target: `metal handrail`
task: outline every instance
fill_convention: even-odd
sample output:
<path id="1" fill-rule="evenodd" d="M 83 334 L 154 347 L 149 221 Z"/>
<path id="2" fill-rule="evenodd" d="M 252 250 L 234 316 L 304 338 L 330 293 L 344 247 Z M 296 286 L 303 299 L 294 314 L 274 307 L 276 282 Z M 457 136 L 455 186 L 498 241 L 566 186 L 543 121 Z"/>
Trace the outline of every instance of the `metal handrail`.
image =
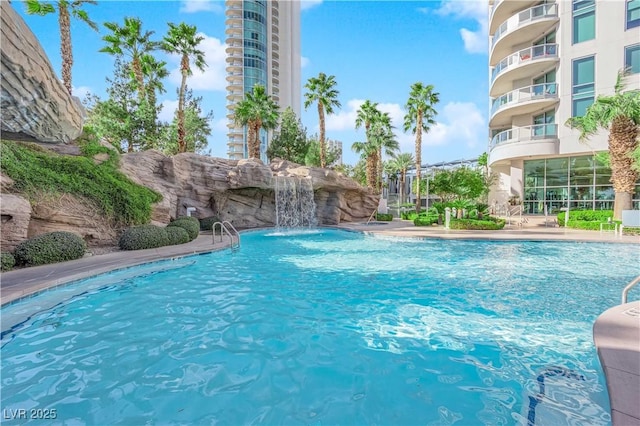
<path id="1" fill-rule="evenodd" d="M 627 297 L 628 293 L 631 289 L 633 287 L 639 283 L 640 283 L 640 275 L 633 280 L 623 289 L 622 294 L 622 304 L 626 304 L 627 302 Z"/>
<path id="2" fill-rule="evenodd" d="M 212 229 L 213 238 L 213 242 L 215 245 L 216 230 L 219 224 L 220 228 L 220 242 L 222 242 L 224 233 L 228 236 L 230 241 L 230 245 L 232 249 L 238 249 L 240 246 L 240 237 L 239 233 L 233 225 L 228 221 L 218 221 L 213 224 Z M 230 227 L 234 234 L 229 230 Z M 235 236 L 235 241 L 233 240 Z"/>
<path id="3" fill-rule="evenodd" d="M 372 213 L 369 218 L 367 222 L 366 221 L 367 226 L 373 219 L 376 214 L 378 209 L 376 208 Z"/>

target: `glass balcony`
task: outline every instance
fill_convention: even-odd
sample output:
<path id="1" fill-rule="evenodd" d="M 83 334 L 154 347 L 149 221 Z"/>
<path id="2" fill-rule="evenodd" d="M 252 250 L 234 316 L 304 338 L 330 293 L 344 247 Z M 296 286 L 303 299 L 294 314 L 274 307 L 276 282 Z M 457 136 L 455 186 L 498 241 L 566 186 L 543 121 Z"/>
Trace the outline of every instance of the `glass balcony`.
<path id="1" fill-rule="evenodd" d="M 551 124 L 539 124 L 521 127 L 516 127 L 496 134 L 492 139 L 490 145 L 490 150 L 494 149 L 497 146 L 511 143 L 550 139 L 557 139 L 557 124 L 549 123 Z"/>
<path id="2" fill-rule="evenodd" d="M 492 120 L 498 112 L 503 111 L 512 107 L 521 106 L 528 103 L 532 103 L 536 101 L 553 100 L 558 100 L 558 90 L 557 83 L 544 83 L 525 87 L 514 90 L 494 99 L 492 102 L 490 116 Z M 532 108 L 538 108 L 537 102 Z M 517 114 L 525 113 L 523 110 Z"/>
<path id="3" fill-rule="evenodd" d="M 493 85 L 498 77 L 511 70 L 530 64 L 540 62 L 546 67 L 543 60 L 550 59 L 557 61 L 558 57 L 558 45 L 554 43 L 555 44 L 545 44 L 532 46 L 511 54 L 503 59 L 492 69 L 491 76 L 491 85 Z M 526 77 L 526 75 L 519 75 L 516 77 L 521 78 Z M 536 69 L 531 71 L 540 71 Z"/>
<path id="4" fill-rule="evenodd" d="M 492 50 L 495 45 L 504 35 L 529 25 L 534 22 L 544 19 L 553 18 L 558 18 L 558 9 L 557 4 L 553 3 L 548 4 L 542 4 L 522 11 L 513 16 L 501 24 L 493 35 L 491 43 Z"/>

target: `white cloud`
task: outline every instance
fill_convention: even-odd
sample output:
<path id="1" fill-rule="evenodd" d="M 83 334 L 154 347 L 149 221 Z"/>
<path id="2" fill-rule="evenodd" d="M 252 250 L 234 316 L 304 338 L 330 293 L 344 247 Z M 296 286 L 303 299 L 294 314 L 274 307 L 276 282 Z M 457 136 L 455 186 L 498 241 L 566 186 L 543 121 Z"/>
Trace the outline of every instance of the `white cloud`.
<path id="1" fill-rule="evenodd" d="M 171 123 L 173 120 L 176 111 L 178 107 L 178 100 L 164 100 L 162 103 L 162 108 L 157 118 L 161 121 Z"/>
<path id="2" fill-rule="evenodd" d="M 72 86 L 72 95 L 79 98 L 81 101 L 85 99 L 87 95 L 88 95 L 92 93 L 92 89 L 90 87 L 86 86 L 77 86 L 79 87 Z"/>
<path id="3" fill-rule="evenodd" d="M 300 0 L 300 4 L 301 10 L 306 10 L 321 4 L 323 0 Z"/>
<path id="4" fill-rule="evenodd" d="M 437 124 L 431 128 L 430 132 L 423 136 L 423 143 L 428 146 L 449 145 L 465 146 L 469 148 L 473 148 L 486 143 L 487 135 L 487 124 L 476 104 L 469 102 L 450 102 L 443 108 L 441 113 L 436 118 Z"/>
<path id="5" fill-rule="evenodd" d="M 304 68 L 309 65 L 310 61 L 309 58 L 302 56 L 301 56 L 300 60 L 301 68 Z"/>
<path id="6" fill-rule="evenodd" d="M 199 48 L 204 52 L 205 60 L 207 66 L 203 72 L 192 66 L 193 74 L 187 78 L 187 84 L 190 89 L 208 91 L 226 91 L 226 51 L 225 53 L 226 45 L 216 38 L 210 37 L 203 33 L 197 33 L 205 39 L 200 43 Z M 181 82 L 181 75 L 179 67 L 180 63 L 180 59 L 178 55 L 170 55 L 175 63 L 175 68 L 170 73 L 169 78 L 171 82 L 179 86 Z"/>
<path id="7" fill-rule="evenodd" d="M 357 114 L 357 110 L 359 109 L 361 104 L 366 101 L 359 99 L 352 99 L 347 102 L 346 107 L 344 105 L 338 113 L 326 116 L 326 130 L 334 131 L 351 130 L 355 129 L 355 122 Z"/>
<path id="8" fill-rule="evenodd" d="M 463 1 L 455 0 L 443 0 L 439 8 L 435 12 L 440 15 L 445 16 L 451 16 L 461 19 L 471 19 L 476 21 L 478 29 L 474 30 L 463 28 L 460 29 L 460 34 L 464 42 L 465 50 L 470 53 L 487 53 L 488 49 L 488 4 L 487 0 L 467 0 Z M 420 12 L 427 12 L 427 8 L 420 8 Z"/>
<path id="9" fill-rule="evenodd" d="M 228 119 L 226 118 L 222 118 L 217 120 L 213 120 L 213 122 L 212 129 L 219 132 L 226 133 L 228 130 Z"/>
<path id="10" fill-rule="evenodd" d="M 213 12 L 220 13 L 224 11 L 223 3 L 221 1 L 207 0 L 184 0 L 180 2 L 180 13 L 193 13 L 204 12 L 208 11 Z"/>

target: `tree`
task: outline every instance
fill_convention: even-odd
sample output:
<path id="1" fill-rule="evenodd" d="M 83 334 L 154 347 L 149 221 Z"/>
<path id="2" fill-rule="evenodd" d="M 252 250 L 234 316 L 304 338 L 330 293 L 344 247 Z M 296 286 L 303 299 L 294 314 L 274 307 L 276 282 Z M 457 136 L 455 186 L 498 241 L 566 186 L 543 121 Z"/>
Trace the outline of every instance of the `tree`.
<path id="1" fill-rule="evenodd" d="M 416 136 L 415 145 L 416 175 L 416 183 L 420 184 L 421 175 L 422 153 L 422 132 L 428 133 L 431 127 L 435 122 L 434 117 L 438 114 L 434 107 L 439 101 L 439 94 L 433 91 L 434 87 L 431 85 L 425 85 L 420 82 L 416 82 L 411 87 L 410 95 L 405 107 L 407 112 L 404 118 L 404 128 L 405 132 L 409 130 Z M 416 191 L 416 212 L 419 213 L 421 209 L 420 191 Z"/>
<path id="2" fill-rule="evenodd" d="M 267 156 L 269 160 L 279 158 L 299 164 L 305 164 L 305 157 L 309 148 L 309 142 L 307 138 L 306 130 L 299 118 L 298 119 L 290 106 L 282 114 L 279 134 L 274 137 L 267 150 Z"/>
<path id="3" fill-rule="evenodd" d="M 437 195 L 442 201 L 446 202 L 456 200 L 476 200 L 488 192 L 489 188 L 481 170 L 467 167 L 460 167 L 450 170 L 438 170 L 430 181 L 430 192 Z"/>
<path id="4" fill-rule="evenodd" d="M 393 156 L 391 160 L 391 165 L 396 171 L 400 173 L 400 180 L 401 202 L 403 205 L 405 202 L 405 190 L 406 174 L 410 166 L 415 165 L 413 154 L 409 153 L 400 153 Z"/>
<path id="5" fill-rule="evenodd" d="M 618 74 L 614 89 L 614 94 L 610 96 L 598 96 L 594 103 L 587 108 L 584 117 L 573 117 L 567 120 L 566 125 L 580 131 L 580 140 L 585 141 L 591 136 L 597 133 L 599 129 L 609 129 L 608 143 L 611 171 L 611 179 L 615 195 L 613 217 L 617 220 L 621 220 L 623 210 L 632 209 L 632 198 L 637 180 L 640 175 L 634 159 L 634 152 L 638 151 L 640 131 L 640 90 L 623 91 L 625 86 L 623 81 L 626 74 L 623 69 Z"/>
<path id="6" fill-rule="evenodd" d="M 326 167 L 327 163 L 326 156 L 325 131 L 325 112 L 330 115 L 334 113 L 334 107 L 340 109 L 341 105 L 337 98 L 340 93 L 335 89 L 336 83 L 334 75 L 328 76 L 322 72 L 316 77 L 310 78 L 305 86 L 308 91 L 305 94 L 305 99 L 304 106 L 306 110 L 312 103 L 316 102 L 318 111 L 319 121 L 319 127 L 320 167 Z"/>
<path id="7" fill-rule="evenodd" d="M 260 158 L 260 144 L 259 137 L 260 129 L 273 129 L 277 126 L 279 115 L 278 110 L 278 106 L 267 93 L 264 86 L 257 84 L 253 87 L 253 92 L 247 92 L 244 99 L 236 104 L 234 111 L 234 120 L 238 126 L 247 126 L 247 138 L 249 158 Z"/>
<path id="8" fill-rule="evenodd" d="M 361 157 L 366 161 L 366 185 L 373 189 L 377 189 L 377 178 L 378 150 L 374 143 L 370 140 L 370 130 L 372 123 L 376 121 L 382 114 L 377 107 L 378 103 L 373 102 L 366 100 L 360 107 L 357 112 L 355 124 L 356 130 L 364 125 L 366 141 L 362 142 L 354 142 L 352 148 L 356 153 L 360 153 Z"/>
<path id="9" fill-rule="evenodd" d="M 372 144 L 376 147 L 377 151 L 376 156 L 376 188 L 378 192 L 382 191 L 383 162 L 382 157 L 383 152 L 387 155 L 392 155 L 399 149 L 399 145 L 392 130 L 391 121 L 390 117 L 388 113 L 380 113 L 378 117 L 376 117 L 369 130 L 369 134 L 368 138 Z"/>
<path id="10" fill-rule="evenodd" d="M 151 40 L 150 39 L 154 32 L 150 31 L 142 32 L 142 22 L 137 18 L 124 17 L 124 26 L 120 27 L 117 23 L 111 22 L 107 22 L 103 25 L 113 33 L 102 38 L 108 44 L 99 51 L 107 53 L 117 57 L 126 58 L 130 61 L 130 70 L 136 83 L 139 99 L 145 98 L 145 92 L 144 75 L 142 61 L 143 56 L 153 51 L 159 47 L 159 43 Z"/>
<path id="11" fill-rule="evenodd" d="M 204 37 L 196 34 L 196 27 L 187 25 L 184 22 L 177 25 L 168 22 L 169 30 L 162 42 L 162 49 L 169 53 L 175 53 L 181 55 L 181 85 L 179 90 L 177 115 L 178 121 L 178 142 L 179 152 L 185 152 L 186 148 L 185 133 L 185 116 L 184 111 L 186 80 L 188 76 L 192 75 L 190 63 L 192 59 L 194 64 L 200 71 L 204 71 L 206 64 L 204 57 L 204 52 L 198 49 L 198 45 L 204 40 Z"/>
<path id="12" fill-rule="evenodd" d="M 321 167 L 321 150 L 317 135 L 315 135 L 310 138 L 307 153 L 306 152 L 304 163 L 306 166 Z M 331 167 L 340 157 L 342 153 L 340 148 L 327 148 L 325 154 L 325 167 Z"/>
<path id="13" fill-rule="evenodd" d="M 60 0 L 56 2 L 58 9 L 58 16 L 61 45 L 62 71 L 61 71 L 63 83 L 69 94 L 72 95 L 72 72 L 73 58 L 71 36 L 71 23 L 70 17 L 72 16 L 90 26 L 93 30 L 98 31 L 98 27 L 89 17 L 86 11 L 81 8 L 85 4 L 98 4 L 93 0 Z M 27 9 L 27 13 L 43 16 L 55 12 L 55 8 L 53 4 L 36 0 L 26 0 Z"/>
<path id="14" fill-rule="evenodd" d="M 176 110 L 172 123 L 163 127 L 163 131 L 161 139 L 159 143 L 159 147 L 166 155 L 173 155 L 183 152 L 194 152 L 200 154 L 205 154 L 208 146 L 208 138 L 211 134 L 211 129 L 210 122 L 214 119 L 213 111 L 209 111 L 207 114 L 203 115 L 201 104 L 202 102 L 202 97 L 194 97 L 192 91 L 187 87 L 184 92 L 185 100 L 184 113 L 183 111 L 184 127 L 186 131 L 184 140 L 185 146 L 185 151 L 180 151 L 179 138 L 179 122 L 178 111 Z"/>

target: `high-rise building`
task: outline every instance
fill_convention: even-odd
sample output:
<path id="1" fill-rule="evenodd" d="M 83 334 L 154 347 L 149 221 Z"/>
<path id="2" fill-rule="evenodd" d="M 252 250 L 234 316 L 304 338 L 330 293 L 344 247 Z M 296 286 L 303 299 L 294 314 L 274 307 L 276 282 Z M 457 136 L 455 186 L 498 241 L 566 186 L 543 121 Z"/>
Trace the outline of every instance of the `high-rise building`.
<path id="1" fill-rule="evenodd" d="M 248 152 L 245 129 L 234 124 L 234 106 L 243 99 L 246 92 L 250 92 L 255 84 L 260 84 L 266 87 L 268 93 L 280 107 L 282 111 L 290 106 L 299 117 L 301 104 L 300 26 L 300 1 L 276 0 L 226 0 L 227 83 L 228 139 L 228 155 L 230 159 L 238 159 L 247 158 Z M 262 130 L 260 135 L 262 160 L 266 159 L 266 150 L 273 132 Z"/>
<path id="2" fill-rule="evenodd" d="M 579 132 L 564 125 L 570 117 L 581 116 L 598 95 L 613 95 L 617 74 L 622 68 L 629 68 L 632 74 L 625 79 L 628 89 L 640 89 L 640 0 L 598 1 L 590 0 L 529 1 L 525 0 L 489 0 L 489 89 L 490 103 L 489 126 L 490 135 L 489 166 L 498 178 L 490 195 L 490 203 L 502 204 L 513 198 L 523 201 L 525 213 L 543 213 L 565 208 L 608 209 L 613 208 L 614 194 L 609 170 L 594 157 L 594 153 L 606 151 L 608 132 L 602 132 L 585 142 L 579 142 Z M 633 197 L 635 208 L 640 208 L 640 184 Z"/>

